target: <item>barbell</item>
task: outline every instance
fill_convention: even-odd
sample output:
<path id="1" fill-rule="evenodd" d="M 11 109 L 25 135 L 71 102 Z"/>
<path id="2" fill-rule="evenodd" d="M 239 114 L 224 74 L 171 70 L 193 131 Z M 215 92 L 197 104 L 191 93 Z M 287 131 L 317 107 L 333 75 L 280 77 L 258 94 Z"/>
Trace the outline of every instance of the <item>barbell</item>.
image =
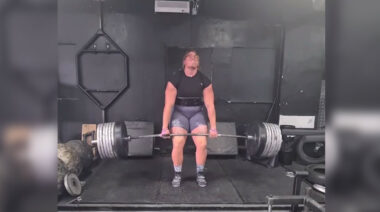
<path id="1" fill-rule="evenodd" d="M 161 134 L 155 134 L 134 136 L 128 135 L 126 125 L 122 122 L 113 122 L 109 123 L 97 124 L 96 139 L 91 142 L 94 145 L 96 145 L 99 155 L 101 159 L 112 159 L 116 158 L 127 159 L 129 148 L 128 142 L 137 139 L 148 138 L 161 137 Z M 280 127 L 278 125 L 270 123 L 258 123 L 250 126 L 247 130 L 246 135 L 218 134 L 218 137 L 240 138 L 245 139 L 247 152 L 251 157 L 258 158 L 269 158 L 277 155 L 280 150 L 282 142 L 282 135 Z M 203 134 L 186 133 L 184 134 L 168 134 L 167 137 L 180 136 L 210 136 L 207 133 Z"/>

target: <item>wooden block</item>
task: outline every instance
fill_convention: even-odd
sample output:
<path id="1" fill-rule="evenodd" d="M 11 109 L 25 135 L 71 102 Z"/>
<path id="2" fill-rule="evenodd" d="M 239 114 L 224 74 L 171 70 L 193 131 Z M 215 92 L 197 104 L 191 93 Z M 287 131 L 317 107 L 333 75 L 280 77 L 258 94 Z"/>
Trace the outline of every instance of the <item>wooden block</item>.
<path id="1" fill-rule="evenodd" d="M 96 134 L 96 126 L 98 125 L 94 124 L 82 124 L 82 135 L 81 133 L 82 140 L 86 141 L 90 146 L 91 144 L 91 139 L 96 139 L 95 137 L 93 138 L 89 138 L 92 137 L 87 135 L 90 133 L 95 132 L 94 135 Z M 87 140 L 86 138 L 87 136 Z"/>
<path id="2" fill-rule="evenodd" d="M 95 124 L 82 124 L 82 141 L 87 143 L 88 145 L 92 146 L 91 141 L 91 140 L 96 139 L 96 131 L 97 125 Z M 92 149 L 94 157 L 94 160 L 96 157 L 96 149 L 94 146 Z M 93 134 L 93 136 L 90 135 Z"/>

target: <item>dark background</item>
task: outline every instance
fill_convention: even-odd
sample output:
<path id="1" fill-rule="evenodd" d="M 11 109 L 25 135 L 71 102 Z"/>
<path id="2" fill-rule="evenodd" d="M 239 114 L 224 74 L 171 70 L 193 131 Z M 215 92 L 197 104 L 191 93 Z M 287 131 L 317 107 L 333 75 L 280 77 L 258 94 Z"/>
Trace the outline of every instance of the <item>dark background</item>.
<path id="1" fill-rule="evenodd" d="M 284 0 L 233 0 L 228 1 L 212 0 L 201 1 L 198 15 L 194 16 L 186 14 L 154 14 L 154 0 L 109 0 L 104 2 L 104 29 L 110 36 L 129 56 L 129 87 L 109 109 L 107 113 L 108 121 L 137 120 L 154 122 L 156 130 L 161 128 L 161 119 L 164 102 L 165 80 L 169 72 L 179 70 L 184 50 L 191 48 L 198 50 L 201 58 L 201 71 L 211 77 L 215 88 L 216 98 L 217 121 L 235 121 L 240 128 L 243 124 L 255 121 L 264 121 L 274 99 L 276 76 L 282 72 L 280 107 L 276 107 L 270 120 L 275 122 L 279 115 L 317 115 L 321 81 L 324 71 L 324 49 L 325 35 L 324 12 L 314 9 L 312 1 Z M 101 123 L 101 111 L 77 86 L 75 55 L 98 29 L 98 2 L 89 0 L 58 0 L 58 27 L 59 79 L 58 106 L 59 140 L 64 141 L 79 137 L 82 123 Z M 119 60 L 108 60 L 109 69 L 98 72 L 96 67 L 104 67 L 99 65 L 87 72 L 92 72 L 93 77 L 100 85 L 109 78 L 122 76 Z M 260 104 L 227 104 L 223 100 L 248 101 L 255 101 Z M 284 43 L 282 52 L 281 39 L 281 29 L 284 29 Z"/>

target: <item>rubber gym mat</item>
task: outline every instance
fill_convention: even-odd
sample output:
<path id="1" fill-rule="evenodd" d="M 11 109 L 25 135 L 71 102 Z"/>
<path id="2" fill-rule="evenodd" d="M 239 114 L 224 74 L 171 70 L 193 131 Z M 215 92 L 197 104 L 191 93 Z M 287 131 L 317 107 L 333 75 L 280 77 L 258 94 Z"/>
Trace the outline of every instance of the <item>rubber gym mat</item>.
<path id="1" fill-rule="evenodd" d="M 292 179 L 285 176 L 285 169 L 281 167 L 269 169 L 251 162 L 235 158 L 231 159 L 208 159 L 206 166 L 206 175 L 208 183 L 208 187 L 202 188 L 198 187 L 195 181 L 195 159 L 193 155 L 186 154 L 184 158 L 181 187 L 177 188 L 171 187 L 171 181 L 173 174 L 173 169 L 170 156 L 155 156 L 151 158 L 123 160 L 102 161 L 89 177 L 82 193 L 82 202 L 133 203 L 212 203 L 216 204 L 223 203 L 266 203 L 266 196 L 270 194 L 275 195 L 283 195 L 291 193 Z"/>
<path id="2" fill-rule="evenodd" d="M 82 195 L 82 202 L 107 202 L 130 203 L 150 203 L 155 199 L 160 187 L 160 170 L 163 163 L 159 160 L 148 158 L 143 159 L 117 160 L 102 161 L 89 177 L 84 188 Z"/>
<path id="3" fill-rule="evenodd" d="M 224 172 L 218 164 L 217 160 L 208 160 L 206 167 L 206 178 L 208 183 L 207 187 L 203 188 L 199 187 L 196 183 L 196 167 L 195 158 L 192 156 L 185 156 L 182 171 L 182 178 L 181 187 L 177 188 L 172 188 L 170 182 L 173 175 L 171 161 L 170 157 L 165 158 L 165 161 L 162 172 L 162 181 L 160 189 L 160 194 L 157 199 L 157 202 L 162 203 L 242 203 L 241 199 L 231 183 L 226 176 Z"/>
<path id="4" fill-rule="evenodd" d="M 230 160 L 220 159 L 218 162 L 233 185 L 238 192 L 244 203 L 263 203 L 267 202 L 266 196 L 271 195 L 290 195 L 292 190 L 293 178 L 286 177 L 286 170 L 281 167 L 271 168 L 267 168 L 261 165 L 253 163 L 249 161 L 243 161 L 238 159 L 234 160 Z"/>

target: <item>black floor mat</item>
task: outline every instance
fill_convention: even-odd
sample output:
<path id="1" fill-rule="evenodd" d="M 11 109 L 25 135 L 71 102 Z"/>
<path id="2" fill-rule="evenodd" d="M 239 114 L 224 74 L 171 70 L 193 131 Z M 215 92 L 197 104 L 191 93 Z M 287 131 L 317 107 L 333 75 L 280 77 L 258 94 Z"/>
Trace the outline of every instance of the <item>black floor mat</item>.
<path id="1" fill-rule="evenodd" d="M 285 169 L 280 167 L 269 169 L 251 162 L 238 159 L 208 159 L 206 166 L 206 175 L 208 182 L 208 186 L 204 188 L 198 187 L 195 181 L 195 158 L 191 155 L 185 155 L 182 174 L 183 180 L 181 187 L 177 188 L 171 188 L 171 180 L 173 173 L 173 169 L 170 156 L 156 156 L 152 158 L 124 160 L 104 161 L 96 168 L 88 179 L 82 195 L 82 202 L 135 203 L 213 203 L 217 204 L 226 203 L 265 203 L 267 194 L 282 195 L 291 193 L 292 179 L 285 176 Z"/>
<path id="2" fill-rule="evenodd" d="M 109 202 L 132 203 L 149 203 L 154 201 L 159 191 L 161 182 L 160 177 L 160 171 L 162 168 L 163 163 L 159 160 L 145 159 L 140 159 L 136 160 L 115 160 L 103 161 L 96 169 L 88 179 L 82 194 L 82 200 L 88 202 Z"/>
<path id="3" fill-rule="evenodd" d="M 164 168 L 162 171 L 162 180 L 160 194 L 156 201 L 159 203 L 242 203 L 242 201 L 232 184 L 225 175 L 224 171 L 218 164 L 217 160 L 207 160 L 207 166 L 206 175 L 208 183 L 208 186 L 204 188 L 198 187 L 195 181 L 196 169 L 195 161 L 194 157 L 185 157 L 184 161 L 182 174 L 183 180 L 182 184 L 180 188 L 173 188 L 170 183 L 173 175 L 172 169 L 171 158 L 167 157 L 164 159 L 165 163 Z"/>
<path id="4" fill-rule="evenodd" d="M 218 160 L 218 162 L 225 172 L 226 173 L 225 177 L 230 179 L 235 188 L 238 192 L 244 203 L 263 203 L 267 202 L 266 196 L 271 195 L 287 195 L 291 194 L 292 188 L 293 179 L 285 176 L 285 169 L 281 167 L 273 168 L 267 168 L 261 165 L 256 164 L 249 161 L 242 161 L 237 159 L 235 160 Z"/>

